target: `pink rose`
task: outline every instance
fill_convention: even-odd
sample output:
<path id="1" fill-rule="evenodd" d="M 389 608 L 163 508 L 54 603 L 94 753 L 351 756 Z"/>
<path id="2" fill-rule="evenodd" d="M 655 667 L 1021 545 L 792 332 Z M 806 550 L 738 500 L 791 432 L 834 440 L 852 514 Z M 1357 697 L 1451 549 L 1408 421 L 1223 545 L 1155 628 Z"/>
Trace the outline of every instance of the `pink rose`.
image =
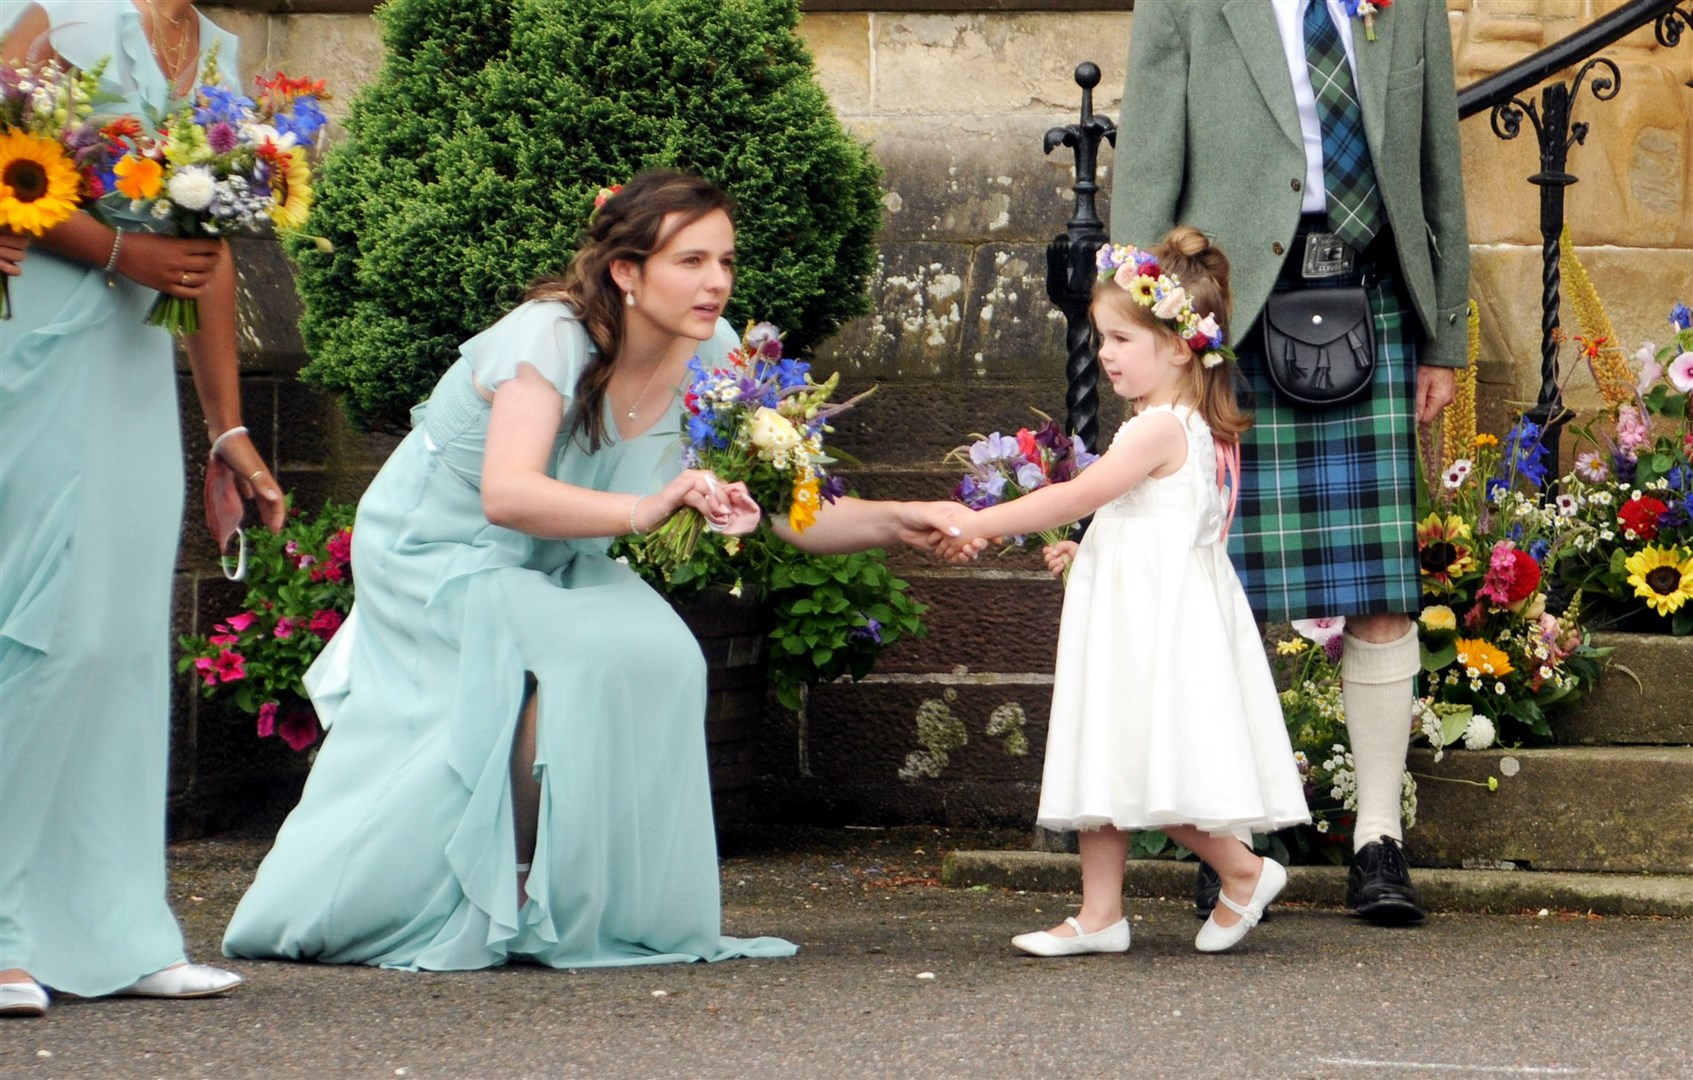
<path id="1" fill-rule="evenodd" d="M 1176 286 L 1155 302 L 1152 309 L 1155 316 L 1161 319 L 1173 319 L 1180 313 L 1187 302 L 1187 295 L 1183 287 Z"/>

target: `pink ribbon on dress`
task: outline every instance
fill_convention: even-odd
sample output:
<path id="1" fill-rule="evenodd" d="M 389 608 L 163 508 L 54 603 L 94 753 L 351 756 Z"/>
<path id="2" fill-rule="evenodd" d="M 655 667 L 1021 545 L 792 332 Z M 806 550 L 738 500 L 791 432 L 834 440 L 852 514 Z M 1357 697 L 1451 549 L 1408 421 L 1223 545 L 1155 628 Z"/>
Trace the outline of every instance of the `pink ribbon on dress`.
<path id="1" fill-rule="evenodd" d="M 1226 541 L 1236 511 L 1240 478 L 1240 458 L 1239 443 L 1215 439 L 1217 464 L 1217 484 L 1220 491 L 1226 486 L 1229 492 L 1225 521 L 1218 542 Z"/>

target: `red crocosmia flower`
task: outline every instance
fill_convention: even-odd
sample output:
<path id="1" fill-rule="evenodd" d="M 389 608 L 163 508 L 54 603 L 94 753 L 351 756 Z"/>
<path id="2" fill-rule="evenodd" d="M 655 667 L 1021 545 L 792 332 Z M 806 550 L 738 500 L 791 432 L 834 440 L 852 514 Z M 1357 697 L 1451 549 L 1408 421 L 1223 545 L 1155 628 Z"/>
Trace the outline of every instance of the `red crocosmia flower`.
<path id="1" fill-rule="evenodd" d="M 262 703 L 258 712 L 256 732 L 260 738 L 270 737 L 276 733 L 276 716 L 279 702 L 273 701 Z"/>
<path id="2" fill-rule="evenodd" d="M 275 731 L 293 751 L 299 752 L 304 751 L 317 741 L 319 734 L 319 729 L 314 711 L 308 708 L 296 708 L 290 710 Z"/>
<path id="3" fill-rule="evenodd" d="M 132 116 L 124 116 L 106 125 L 100 130 L 100 134 L 110 140 L 127 138 L 132 139 L 137 138 L 143 134 L 143 128 L 139 120 Z"/>
<path id="4" fill-rule="evenodd" d="M 251 627 L 255 618 L 253 612 L 244 612 L 227 620 L 229 628 L 238 633 L 244 632 Z"/>
<path id="5" fill-rule="evenodd" d="M 342 625 L 343 617 L 340 613 L 332 610 L 320 610 L 314 614 L 308 626 L 310 631 L 326 641 L 330 640 Z"/>
<path id="6" fill-rule="evenodd" d="M 1507 587 L 1508 603 L 1516 603 L 1526 599 L 1536 592 L 1541 581 L 1541 568 L 1531 555 L 1521 550 L 1513 550 L 1514 567 L 1511 579 Z"/>
<path id="7" fill-rule="evenodd" d="M 1650 541 L 1656 538 L 1660 516 L 1668 510 L 1667 504 L 1650 496 L 1642 496 L 1623 503 L 1618 512 L 1618 521 L 1623 528 L 1633 532 L 1640 540 Z"/>
<path id="8" fill-rule="evenodd" d="M 238 681 L 245 678 L 244 657 L 240 654 L 225 650 L 213 661 L 219 681 L 224 682 Z"/>

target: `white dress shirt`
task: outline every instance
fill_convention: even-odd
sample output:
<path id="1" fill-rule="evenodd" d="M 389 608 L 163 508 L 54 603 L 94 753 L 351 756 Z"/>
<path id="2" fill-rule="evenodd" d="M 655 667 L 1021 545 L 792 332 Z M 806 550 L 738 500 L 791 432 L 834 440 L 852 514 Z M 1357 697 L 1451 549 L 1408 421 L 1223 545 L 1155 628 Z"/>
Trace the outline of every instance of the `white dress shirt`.
<path id="1" fill-rule="evenodd" d="M 1343 44 L 1355 85 L 1358 77 L 1353 38 L 1353 17 L 1347 15 L 1341 0 L 1269 0 L 1275 13 L 1291 78 L 1303 139 L 1307 168 L 1303 191 L 1302 210 L 1307 213 L 1322 213 L 1326 211 L 1321 135 L 1305 47 L 1303 20 L 1309 2 L 1326 2 Z"/>

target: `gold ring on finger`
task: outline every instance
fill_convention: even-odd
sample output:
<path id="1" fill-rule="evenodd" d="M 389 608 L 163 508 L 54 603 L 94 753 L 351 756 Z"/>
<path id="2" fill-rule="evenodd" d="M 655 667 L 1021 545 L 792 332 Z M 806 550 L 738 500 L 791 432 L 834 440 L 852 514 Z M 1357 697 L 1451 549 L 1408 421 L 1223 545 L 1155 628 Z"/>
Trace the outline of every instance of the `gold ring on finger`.
<path id="1" fill-rule="evenodd" d="M 185 287 L 189 285 L 189 281 L 190 277 L 189 273 L 185 272 L 181 275 L 180 284 Z"/>
<path id="2" fill-rule="evenodd" d="M 264 474 L 264 470 L 261 468 L 251 473 L 247 478 L 250 483 L 255 481 Z"/>

